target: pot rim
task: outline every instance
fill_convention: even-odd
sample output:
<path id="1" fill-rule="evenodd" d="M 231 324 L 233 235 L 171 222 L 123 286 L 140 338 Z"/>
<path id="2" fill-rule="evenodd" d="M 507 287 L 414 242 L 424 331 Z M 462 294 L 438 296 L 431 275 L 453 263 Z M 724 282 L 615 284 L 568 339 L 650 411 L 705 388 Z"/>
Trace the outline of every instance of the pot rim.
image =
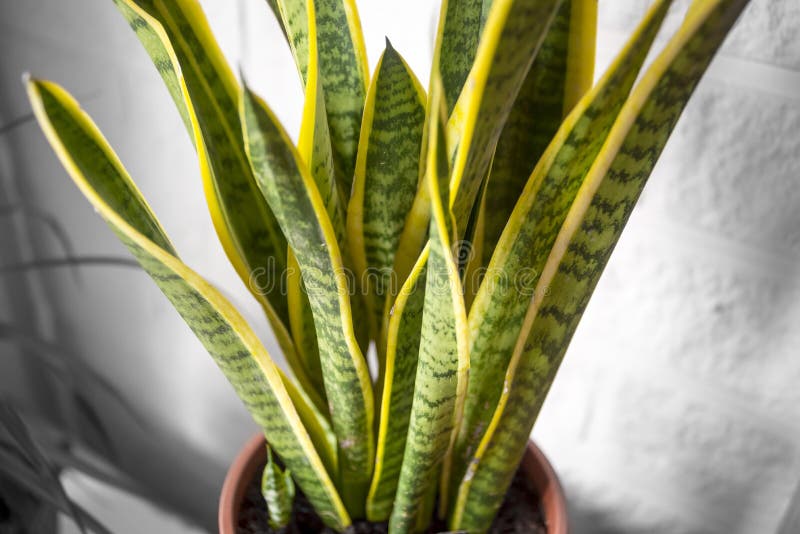
<path id="1" fill-rule="evenodd" d="M 247 487 L 259 468 L 266 460 L 266 442 L 263 435 L 257 434 L 248 440 L 230 467 L 225 478 L 220 496 L 218 517 L 220 534 L 235 534 L 238 516 Z M 533 487 L 538 494 L 544 517 L 547 534 L 568 534 L 569 528 L 565 494 L 556 473 L 544 454 L 533 441 L 529 439 L 520 467 L 533 483 Z"/>

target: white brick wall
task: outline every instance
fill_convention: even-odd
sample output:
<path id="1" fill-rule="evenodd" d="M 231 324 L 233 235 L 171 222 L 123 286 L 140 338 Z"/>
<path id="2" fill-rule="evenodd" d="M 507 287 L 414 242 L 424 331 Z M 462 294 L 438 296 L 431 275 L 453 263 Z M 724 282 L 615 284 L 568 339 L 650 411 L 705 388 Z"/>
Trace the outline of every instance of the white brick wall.
<path id="1" fill-rule="evenodd" d="M 798 263 L 800 246 L 800 4 L 797 0 L 753 0 L 688 107 L 633 216 L 581 325 L 534 433 L 560 473 L 568 491 L 576 533 L 749 533 L 800 532 L 800 391 Z M 240 304 L 249 301 L 216 242 L 205 208 L 191 148 L 163 85 L 137 42 L 109 1 L 5 0 L 0 10 L 12 9 L 15 18 L 1 16 L 0 117 L 4 123 L 28 109 L 18 79 L 23 70 L 58 80 L 79 96 L 121 155 L 188 263 L 197 266 Z M 42 320 L 46 334 L 80 351 L 136 401 L 144 412 L 213 459 L 197 483 L 215 486 L 226 462 L 253 427 L 222 378 L 149 279 L 133 273 L 93 269 L 93 284 L 76 285 L 69 276 L 50 273 L 39 280 L 38 290 L 49 298 L 53 316 Z M 292 133 L 298 129 L 301 99 L 293 63 L 263 0 L 202 0 L 223 48 L 235 66 L 241 62 L 251 84 L 268 99 Z M 83 253 L 125 254 L 63 175 L 37 130 L 30 124 L 0 137 L 9 148 L 0 155 L 3 172 L 13 177 L 20 196 L 58 215 Z M 378 60 L 385 33 L 426 82 L 436 3 L 418 0 L 410 2 L 359 2 L 372 66 Z M 607 64 L 650 0 L 600 0 L 599 65 Z M 155 455 L 142 436 L 131 435 L 134 462 Z M 57 253 L 49 237 L 31 228 L 38 254 Z M 271 348 L 275 346 L 254 304 L 244 307 Z M 674 28 L 687 1 L 680 0 L 666 26 Z"/>

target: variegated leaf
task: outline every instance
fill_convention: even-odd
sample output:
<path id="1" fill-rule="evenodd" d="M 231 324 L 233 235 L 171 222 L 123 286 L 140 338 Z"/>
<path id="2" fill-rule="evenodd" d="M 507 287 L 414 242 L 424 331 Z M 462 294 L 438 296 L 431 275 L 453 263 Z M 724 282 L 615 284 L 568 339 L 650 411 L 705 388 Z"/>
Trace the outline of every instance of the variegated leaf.
<path id="1" fill-rule="evenodd" d="M 715 53 L 746 4 L 748 0 L 702 0 L 694 3 L 684 23 L 642 77 L 623 107 L 600 152 L 592 165 L 560 231 L 537 284 L 537 295 L 527 313 L 505 380 L 505 391 L 459 489 L 458 504 L 451 519 L 451 527 L 480 533 L 488 528 L 523 453 L 531 428 L 582 313 L 633 208 L 686 103 Z"/>
<path id="2" fill-rule="evenodd" d="M 338 441 L 340 482 L 348 509 L 354 517 L 362 517 L 374 459 L 373 394 L 366 362 L 356 340 L 352 319 L 350 290 L 339 246 L 336 241 L 333 227 L 316 184 L 286 133 L 269 108 L 254 94 L 245 87 L 241 100 L 240 110 L 248 155 L 260 188 L 277 218 L 297 258 L 307 291 L 316 329 L 323 377 L 334 429 Z"/>
<path id="3" fill-rule="evenodd" d="M 495 251 L 470 312 L 470 349 L 472 374 L 464 410 L 464 419 L 456 445 L 457 473 L 463 475 L 503 390 L 504 377 L 528 307 L 534 295 L 533 291 L 558 233 L 585 177 L 602 146 L 631 89 L 672 0 L 657 0 L 626 46 L 594 89 L 579 102 L 562 126 L 529 179 Z"/>
<path id="4" fill-rule="evenodd" d="M 482 246 L 479 264 L 486 265 L 530 174 L 564 119 L 576 103 L 591 86 L 595 59 L 594 54 L 597 6 L 596 0 L 564 0 L 525 79 L 504 127 L 495 151 L 485 197 L 483 239 L 474 241 Z"/>
<path id="5" fill-rule="evenodd" d="M 438 480 L 449 482 L 446 457 L 451 449 L 453 432 L 460 417 L 469 363 L 467 348 L 466 315 L 458 270 L 452 253 L 450 219 L 447 214 L 448 184 L 448 168 L 443 132 L 446 109 L 442 100 L 442 87 L 434 81 L 428 118 L 426 182 L 431 200 L 431 218 L 425 294 L 414 392 L 406 442 L 396 496 L 390 520 L 390 533 L 423 531 L 431 521 Z"/>
<path id="6" fill-rule="evenodd" d="M 134 30 L 161 74 L 185 123 L 197 150 L 206 198 L 215 229 L 225 252 L 241 279 L 263 307 L 287 361 L 307 394 L 320 409 L 324 409 L 324 402 L 305 373 L 290 335 L 288 303 L 278 278 L 287 270 L 287 244 L 275 218 L 257 187 L 246 157 L 237 110 L 238 85 L 215 40 L 197 0 L 114 0 L 115 4 Z"/>
<path id="7" fill-rule="evenodd" d="M 361 119 L 369 76 L 366 53 L 358 12 L 354 0 L 313 0 L 318 44 L 320 77 L 330 129 L 337 178 L 345 200 L 349 198 L 356 157 Z M 306 0 L 277 0 L 283 26 L 285 30 L 302 79 L 305 84 L 308 76 L 309 19 Z"/>
<path id="8" fill-rule="evenodd" d="M 466 228 L 483 181 L 486 177 L 498 139 L 521 86 L 562 0 L 495 0 L 492 4 L 469 77 L 449 119 L 447 131 L 447 142 L 453 163 L 452 167 L 450 200 L 455 224 L 457 240 L 471 240 L 471 236 L 466 235 Z"/>
<path id="9" fill-rule="evenodd" d="M 28 81 L 28 92 L 36 116 L 47 138 L 67 171 L 85 196 L 164 293 L 214 359 L 284 462 L 293 472 L 298 483 L 328 525 L 340 530 L 350 524 L 350 519 L 309 433 L 322 428 L 320 421 L 304 427 L 301 415 L 313 413 L 311 405 L 303 404 L 303 398 L 273 362 L 255 334 L 236 310 L 215 288 L 180 261 L 161 227 L 118 159 L 90 119 L 64 90 L 51 82 Z M 324 445 L 326 437 L 318 436 L 319 442 Z"/>
<path id="10" fill-rule="evenodd" d="M 352 194 L 347 212 L 348 243 L 354 263 L 355 273 L 365 284 L 374 335 L 381 326 L 385 303 L 388 296 L 397 292 L 396 281 L 392 270 L 401 232 L 413 202 L 419 180 L 420 152 L 425 116 L 425 94 L 409 66 L 387 40 L 386 49 L 379 62 L 368 92 L 361 129 L 361 134 Z"/>
<path id="11" fill-rule="evenodd" d="M 287 527 L 289 523 L 294 505 L 295 489 L 290 470 L 283 470 L 274 459 L 271 448 L 267 445 L 267 463 L 263 471 L 261 485 L 261 492 L 268 509 L 269 524 L 272 529 L 277 530 Z"/>
<path id="12" fill-rule="evenodd" d="M 425 290 L 424 286 L 428 253 L 426 247 L 400 290 L 394 303 L 387 327 L 385 357 L 375 469 L 367 501 L 367 518 L 372 521 L 386 521 L 390 516 L 395 496 L 403 458 L 414 390 L 421 331 Z"/>

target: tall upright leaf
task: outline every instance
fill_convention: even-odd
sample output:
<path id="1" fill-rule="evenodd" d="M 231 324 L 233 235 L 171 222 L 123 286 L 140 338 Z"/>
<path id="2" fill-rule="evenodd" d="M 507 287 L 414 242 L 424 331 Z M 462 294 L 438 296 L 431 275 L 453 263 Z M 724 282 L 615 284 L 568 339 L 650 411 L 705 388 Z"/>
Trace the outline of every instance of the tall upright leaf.
<path id="1" fill-rule="evenodd" d="M 354 517 L 362 517 L 374 459 L 373 410 L 373 393 L 366 362 L 355 338 L 351 309 L 350 292 L 339 245 L 336 241 L 333 227 L 316 184 L 288 136 L 271 111 L 255 94 L 245 88 L 241 98 L 240 110 L 248 155 L 260 188 L 276 215 L 298 261 L 307 291 L 316 329 L 325 388 L 338 444 L 340 480 L 348 509 Z"/>
<path id="2" fill-rule="evenodd" d="M 466 313 L 458 271 L 451 248 L 452 222 L 446 211 L 448 195 L 448 164 L 444 141 L 443 123 L 446 111 L 442 97 L 442 86 L 433 81 L 428 119 L 428 141 L 426 182 L 431 200 L 431 222 L 424 302 L 415 384 L 407 437 L 396 497 L 390 520 L 390 533 L 425 530 L 431 518 L 439 478 L 452 444 L 453 431 L 460 418 L 469 364 L 467 349 Z M 446 482 L 450 479 L 445 472 L 440 479 Z"/>
<path id="3" fill-rule="evenodd" d="M 398 293 L 387 326 L 385 355 L 375 469 L 367 501 L 367 518 L 373 521 L 386 521 L 390 516 L 397 488 L 405 447 L 413 396 L 409 393 L 414 391 L 421 332 L 425 290 L 426 267 L 429 253 L 426 247 Z"/>
<path id="4" fill-rule="evenodd" d="M 474 62 L 482 27 L 483 0 L 442 0 L 441 4 L 439 26 L 437 37 L 437 46 L 439 57 L 438 67 L 441 77 L 444 90 L 443 96 L 449 115 L 452 111 L 467 79 Z"/>
<path id="5" fill-rule="evenodd" d="M 420 150 L 425 117 L 425 94 L 410 68 L 387 40 L 385 51 L 380 59 L 368 92 L 361 129 L 361 135 L 352 194 L 347 212 L 348 243 L 353 257 L 356 275 L 365 282 L 374 332 L 381 327 L 383 311 L 387 295 L 397 292 L 396 282 L 392 269 L 399 240 L 408 213 L 413 203 L 418 183 Z"/>
<path id="6" fill-rule="evenodd" d="M 337 179 L 344 199 L 349 199 L 356 157 L 362 113 L 369 77 L 366 53 L 358 12 L 354 0 L 313 0 L 313 6 L 316 13 L 316 30 L 318 42 L 320 76 L 331 135 Z M 277 0 L 278 9 L 303 83 L 307 81 L 308 73 L 309 21 L 306 0 Z"/>
<path id="7" fill-rule="evenodd" d="M 451 518 L 451 528 L 471 531 L 486 531 L 501 501 L 523 451 L 534 421 L 573 333 L 638 197 L 686 103 L 715 53 L 746 4 L 748 0 L 705 0 L 694 3 L 682 25 L 653 64 L 649 67 L 625 104 L 584 182 L 559 233 L 537 285 L 537 292 L 548 289 L 543 298 L 532 300 L 505 379 L 505 390 L 459 489 L 457 505 Z"/>
<path id="8" fill-rule="evenodd" d="M 492 4 L 481 37 L 474 64 L 449 120 L 447 134 L 448 148 L 453 163 L 450 198 L 456 229 L 456 238 L 471 240 L 465 233 L 476 198 L 487 173 L 498 139 L 521 86 L 562 0 L 495 0 Z"/>
<path id="9" fill-rule="evenodd" d="M 486 265 L 530 174 L 566 116 L 592 84 L 597 6 L 596 0 L 566 0 L 561 6 L 524 81 L 499 139 L 492 163 L 485 197 L 483 232 L 481 265 Z"/>
<path id="10" fill-rule="evenodd" d="M 304 106 L 298 145 L 298 152 L 310 171 L 320 193 L 327 213 L 330 218 L 337 242 L 344 247 L 345 229 L 344 206 L 335 177 L 333 155 L 322 86 L 319 76 L 316 24 L 312 23 L 307 28 L 307 49 L 308 56 Z M 287 286 L 288 290 L 288 302 L 291 330 L 300 358 L 314 388 L 324 396 L 324 384 L 314 321 L 307 294 L 296 258 L 290 249 L 288 256 Z M 306 2 L 307 18 L 313 22 L 315 18 L 313 2 Z"/>
<path id="11" fill-rule="evenodd" d="M 672 0 L 658 0 L 595 88 L 581 100 L 561 127 L 529 179 L 495 251 L 470 312 L 470 349 L 472 376 L 469 384 L 464 416 L 456 449 L 459 476 L 463 474 L 480 438 L 486 429 L 503 390 L 505 374 L 530 301 L 540 298 L 533 291 L 561 227 L 584 179 L 601 148 L 630 91 Z"/>
<path id="12" fill-rule="evenodd" d="M 310 405 L 301 405 L 302 397 L 292 398 L 292 385 L 273 362 L 255 334 L 236 310 L 216 289 L 180 261 L 162 229 L 120 162 L 96 127 L 63 88 L 49 82 L 30 80 L 28 84 L 28 93 L 37 118 L 45 134 L 65 168 L 81 191 L 164 293 L 214 359 L 284 462 L 292 471 L 296 480 L 327 525 L 341 530 L 351 522 L 310 434 L 318 425 L 304 426 L 301 413 L 310 411 Z M 318 436 L 318 447 L 324 445 L 326 438 Z"/>

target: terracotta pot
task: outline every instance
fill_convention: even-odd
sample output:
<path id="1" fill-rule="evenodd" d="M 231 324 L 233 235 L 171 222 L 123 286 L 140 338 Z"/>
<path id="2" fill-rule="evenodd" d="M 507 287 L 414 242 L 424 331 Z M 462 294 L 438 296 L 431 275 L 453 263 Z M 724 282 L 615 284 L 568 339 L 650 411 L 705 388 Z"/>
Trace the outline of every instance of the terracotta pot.
<path id="1" fill-rule="evenodd" d="M 264 436 L 258 435 L 249 440 L 232 464 L 225 479 L 221 494 L 219 508 L 219 524 L 220 534 L 236 534 L 236 526 L 242 502 L 247 488 L 254 477 L 260 476 L 259 469 L 267 462 Z M 529 477 L 535 490 L 540 497 L 541 505 L 545 518 L 548 534 L 568 534 L 567 508 L 563 491 L 558 479 L 551 465 L 538 447 L 531 441 L 529 441 L 521 466 L 525 474 Z"/>

